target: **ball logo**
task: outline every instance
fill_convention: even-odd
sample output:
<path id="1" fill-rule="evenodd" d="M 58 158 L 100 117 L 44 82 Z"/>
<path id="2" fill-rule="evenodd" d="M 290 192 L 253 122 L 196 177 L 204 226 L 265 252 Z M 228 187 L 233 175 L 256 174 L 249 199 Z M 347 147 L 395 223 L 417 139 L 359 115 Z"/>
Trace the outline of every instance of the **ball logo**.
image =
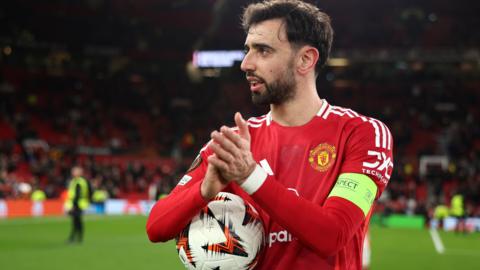
<path id="1" fill-rule="evenodd" d="M 312 167 L 316 170 L 323 172 L 327 171 L 333 164 L 336 158 L 336 147 L 326 143 L 321 143 L 323 144 L 320 144 L 310 151 L 309 158 L 309 162 Z"/>

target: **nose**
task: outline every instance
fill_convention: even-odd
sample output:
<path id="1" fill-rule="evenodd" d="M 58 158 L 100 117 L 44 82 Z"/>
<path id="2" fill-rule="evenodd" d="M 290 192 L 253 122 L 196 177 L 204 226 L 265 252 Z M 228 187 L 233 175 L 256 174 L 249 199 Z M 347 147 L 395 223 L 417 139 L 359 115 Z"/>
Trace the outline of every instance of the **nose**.
<path id="1" fill-rule="evenodd" d="M 252 58 L 249 53 L 246 53 L 241 63 L 241 67 L 240 65 L 241 70 L 245 72 L 249 71 L 253 71 L 255 70 L 255 66 L 251 58 Z"/>

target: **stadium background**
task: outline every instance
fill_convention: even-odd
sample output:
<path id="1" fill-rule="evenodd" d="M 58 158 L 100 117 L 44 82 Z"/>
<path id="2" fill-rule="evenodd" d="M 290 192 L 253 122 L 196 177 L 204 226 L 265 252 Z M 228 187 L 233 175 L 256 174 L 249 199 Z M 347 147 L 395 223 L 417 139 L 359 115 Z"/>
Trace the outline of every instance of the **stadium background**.
<path id="1" fill-rule="evenodd" d="M 231 124 L 235 110 L 252 117 L 267 110 L 252 106 L 244 77 L 236 61 L 231 68 L 197 67 L 192 63 L 194 51 L 242 50 L 244 38 L 239 19 L 242 8 L 250 1 L 222 0 L 52 1 L 19 0 L 2 3 L 0 10 L 0 232 L 0 268 L 5 269 L 128 269 L 135 268 L 180 269 L 173 245 L 150 245 L 144 232 L 145 215 L 119 215 L 142 213 L 148 209 L 149 192 L 155 189 L 164 194 L 171 190 L 209 136 L 210 131 L 226 123 Z M 376 207 L 377 215 L 372 224 L 372 269 L 475 269 L 480 252 L 478 232 L 464 235 L 440 231 L 440 238 L 445 250 L 441 252 L 426 227 L 437 205 L 448 204 L 455 191 L 464 195 L 467 212 L 471 218 L 480 217 L 480 127 L 479 123 L 480 69 L 479 1 L 437 1 L 327 0 L 314 2 L 332 17 L 335 34 L 331 60 L 317 80 L 320 96 L 334 103 L 382 120 L 391 128 L 395 142 L 395 169 L 386 193 Z M 105 206 L 114 216 L 94 214 L 87 217 L 86 240 L 82 246 L 63 245 L 70 226 L 66 217 L 17 217 L 22 216 L 58 214 L 60 198 L 68 179 L 71 166 L 77 162 L 84 167 L 94 188 L 106 190 L 111 198 Z M 28 202 L 31 191 L 38 188 L 44 190 L 49 200 L 40 204 Z M 470 225 L 471 230 L 479 229 L 478 220 Z M 101 206 L 91 212 L 103 212 Z"/>

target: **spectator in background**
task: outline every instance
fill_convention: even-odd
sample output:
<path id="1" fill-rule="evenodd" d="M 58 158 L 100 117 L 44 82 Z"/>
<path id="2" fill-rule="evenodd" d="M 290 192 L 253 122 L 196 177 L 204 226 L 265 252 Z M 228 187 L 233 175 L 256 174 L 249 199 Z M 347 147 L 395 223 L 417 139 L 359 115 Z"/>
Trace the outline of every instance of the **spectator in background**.
<path id="1" fill-rule="evenodd" d="M 101 177 L 97 177 L 93 179 L 92 184 L 92 188 L 91 193 L 92 191 L 91 200 L 92 204 L 94 205 L 96 209 L 96 213 L 103 213 L 105 208 L 105 203 L 109 197 L 109 196 L 108 192 L 103 184 L 103 180 Z"/>
<path id="2" fill-rule="evenodd" d="M 39 202 L 44 201 L 48 198 L 47 197 L 44 191 L 40 188 L 38 183 L 35 183 L 34 186 L 33 191 L 31 195 L 31 200 L 35 202 Z"/>
<path id="3" fill-rule="evenodd" d="M 455 232 L 458 233 L 465 233 L 467 232 L 466 227 L 466 218 L 467 214 L 465 210 L 464 197 L 461 191 L 457 191 L 455 195 L 453 196 L 451 200 L 450 211 L 450 215 L 456 218 Z"/>
<path id="4" fill-rule="evenodd" d="M 2 199 L 6 197 L 7 189 L 7 185 L 6 180 L 7 174 L 6 170 L 0 170 L 0 199 Z"/>
<path id="5" fill-rule="evenodd" d="M 83 214 L 85 210 L 89 207 L 90 199 L 90 190 L 89 185 L 87 181 L 83 176 L 83 169 L 78 166 L 74 166 L 71 171 L 72 178 L 68 186 L 68 196 L 66 202 L 65 207 L 71 217 L 72 223 L 72 229 L 70 235 L 68 239 L 68 243 L 72 243 L 76 242 L 81 243 L 83 240 L 84 231 Z"/>

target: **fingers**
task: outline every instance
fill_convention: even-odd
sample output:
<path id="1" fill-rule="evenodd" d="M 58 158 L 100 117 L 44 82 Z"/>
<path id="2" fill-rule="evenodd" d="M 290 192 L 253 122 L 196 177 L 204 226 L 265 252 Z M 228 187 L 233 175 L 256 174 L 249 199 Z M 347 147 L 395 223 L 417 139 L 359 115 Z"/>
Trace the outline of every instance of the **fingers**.
<path id="1" fill-rule="evenodd" d="M 219 180 L 222 184 L 228 184 L 228 181 L 224 179 L 222 175 L 220 173 L 217 167 L 213 164 L 209 162 L 207 168 L 207 174 L 212 177 L 214 177 Z M 215 156 L 215 154 L 212 155 Z"/>
<path id="2" fill-rule="evenodd" d="M 209 164 L 210 164 L 217 168 L 224 179 L 230 179 L 232 181 L 236 181 L 239 183 L 248 177 L 255 168 L 256 164 L 250 149 L 250 136 L 247 122 L 243 118 L 240 113 L 236 113 L 235 117 L 235 121 L 238 127 L 238 132 L 234 129 L 222 126 L 219 131 L 213 131 L 211 134 L 212 142 L 209 146 L 213 153 L 208 159 Z"/>
<path id="3" fill-rule="evenodd" d="M 239 148 L 243 148 L 244 144 L 242 143 L 242 139 L 239 134 L 236 133 L 233 129 L 223 126 L 222 126 L 220 130 L 223 135 L 232 142 Z"/>
<path id="4" fill-rule="evenodd" d="M 211 133 L 211 138 L 223 147 L 230 152 L 235 151 L 235 146 L 243 150 L 245 147 L 249 148 L 250 136 L 248 128 L 248 124 L 243 118 L 238 111 L 235 115 L 235 121 L 239 131 L 238 133 L 234 131 L 234 129 L 223 126 L 220 128 L 220 132 L 215 131 Z M 229 142 L 233 143 L 234 145 L 230 144 Z"/>
<path id="5" fill-rule="evenodd" d="M 217 143 L 215 142 L 211 144 L 210 147 L 215 154 L 216 155 L 221 159 L 227 162 L 232 162 L 234 161 L 234 157 L 231 153 L 227 151 L 221 146 Z"/>
<path id="6" fill-rule="evenodd" d="M 224 161 L 220 159 L 215 155 L 212 155 L 208 157 L 208 160 L 209 164 L 213 165 L 213 166 L 222 171 L 227 171 L 229 168 L 228 164 Z"/>
<path id="7" fill-rule="evenodd" d="M 248 124 L 243 118 L 240 113 L 235 113 L 235 121 L 239 129 L 237 133 L 234 129 L 222 126 L 219 131 L 214 131 L 210 134 L 213 142 L 210 147 L 214 154 L 213 157 L 209 157 L 209 162 L 220 170 L 224 176 L 227 175 L 234 177 L 238 175 L 243 175 L 243 172 L 250 162 L 249 158 L 253 159 L 250 150 L 250 136 L 248 128 Z"/>
<path id="8" fill-rule="evenodd" d="M 213 139 L 214 143 L 216 143 L 226 151 L 235 156 L 238 151 L 239 146 L 233 140 L 226 136 L 223 131 L 227 131 L 228 132 L 226 127 L 222 127 L 221 129 L 222 133 L 221 133 L 217 131 L 213 131 L 211 134 L 211 138 Z M 236 133 L 237 138 L 239 139 L 239 137 Z M 228 135 L 232 136 L 231 134 Z"/>
<path id="9" fill-rule="evenodd" d="M 201 189 L 201 193 L 203 197 L 204 198 L 208 200 L 209 200 L 216 196 L 228 183 L 229 182 L 225 181 L 219 173 L 217 169 L 214 165 L 209 163 L 207 168 L 207 172 L 203 181 L 202 180 Z"/>
<path id="10" fill-rule="evenodd" d="M 239 129 L 239 136 L 250 141 L 250 136 L 248 128 L 248 124 L 247 121 L 244 120 L 240 112 L 237 112 L 235 115 L 234 119 L 236 124 Z"/>

